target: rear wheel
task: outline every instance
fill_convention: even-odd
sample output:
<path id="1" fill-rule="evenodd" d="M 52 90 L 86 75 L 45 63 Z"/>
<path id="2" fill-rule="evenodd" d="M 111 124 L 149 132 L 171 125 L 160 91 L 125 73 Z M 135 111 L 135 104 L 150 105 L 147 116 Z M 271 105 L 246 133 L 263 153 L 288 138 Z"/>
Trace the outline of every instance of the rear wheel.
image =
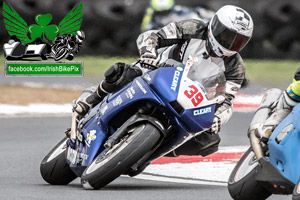
<path id="1" fill-rule="evenodd" d="M 94 160 L 86 169 L 81 177 L 81 183 L 85 189 L 98 189 L 106 185 L 118 177 L 126 172 L 138 161 L 148 152 L 154 147 L 155 147 L 160 137 L 160 133 L 153 125 L 149 124 L 143 124 L 136 127 L 129 131 L 127 135 L 123 137 L 119 143 L 115 145 L 110 149 L 106 151 L 106 150 L 94 159 Z"/>
<path id="2" fill-rule="evenodd" d="M 257 182 L 255 178 L 256 174 L 256 169 L 258 165 L 258 162 L 253 151 L 251 147 L 245 152 L 245 153 L 239 161 L 232 172 L 229 178 L 228 185 L 228 189 L 230 194 L 233 199 L 238 200 L 265 200 L 272 194 L 267 190 L 258 182 Z"/>
<path id="3" fill-rule="evenodd" d="M 295 200 L 300 200 L 300 178 L 295 186 L 294 191 L 293 189 L 293 194 L 292 199 Z"/>
<path id="4" fill-rule="evenodd" d="M 67 139 L 68 138 L 64 138 L 53 148 L 43 160 L 40 166 L 40 172 L 44 180 L 50 184 L 55 185 L 66 185 L 78 177 L 72 172 L 65 158 L 66 143 Z"/>

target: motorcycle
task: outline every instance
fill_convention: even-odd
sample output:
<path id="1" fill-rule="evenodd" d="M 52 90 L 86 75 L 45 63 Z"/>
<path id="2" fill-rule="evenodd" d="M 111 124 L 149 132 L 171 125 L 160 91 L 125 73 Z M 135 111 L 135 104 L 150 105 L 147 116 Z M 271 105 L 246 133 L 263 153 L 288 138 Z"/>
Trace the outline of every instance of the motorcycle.
<path id="1" fill-rule="evenodd" d="M 281 95 L 282 91 L 278 89 L 272 89 L 267 91 L 259 108 L 253 118 L 248 132 L 250 140 L 251 146 L 241 158 L 233 170 L 228 181 L 228 189 L 232 198 L 236 200 L 259 200 L 266 199 L 273 194 L 293 194 L 292 199 L 296 200 L 300 199 L 300 147 L 300 127 L 299 123 L 300 115 L 300 104 L 297 104 L 289 115 L 284 120 L 283 119 L 273 131 L 267 143 L 262 142 L 255 136 L 255 131 L 269 115 L 270 111 L 271 103 Z"/>
<path id="2" fill-rule="evenodd" d="M 72 118 L 72 128 L 66 131 L 67 137 L 60 141 L 48 154 L 43 160 L 40 166 L 41 175 L 46 182 L 56 185 L 66 185 L 77 177 L 81 177 L 81 184 L 86 189 L 100 189 L 121 175 L 135 176 L 140 173 L 148 166 L 150 162 L 169 153 L 196 135 L 200 134 L 209 129 L 213 122 L 216 104 L 223 102 L 225 98 L 225 75 L 220 67 L 204 59 L 190 57 L 185 66 L 173 67 L 162 67 L 152 71 L 150 70 L 119 90 L 106 96 L 101 102 L 92 109 L 80 120 L 74 111 Z M 73 146 L 69 143 L 71 139 L 75 142 Z M 211 153 L 215 152 L 216 148 L 212 148 Z M 205 149 L 206 155 L 209 150 Z"/>

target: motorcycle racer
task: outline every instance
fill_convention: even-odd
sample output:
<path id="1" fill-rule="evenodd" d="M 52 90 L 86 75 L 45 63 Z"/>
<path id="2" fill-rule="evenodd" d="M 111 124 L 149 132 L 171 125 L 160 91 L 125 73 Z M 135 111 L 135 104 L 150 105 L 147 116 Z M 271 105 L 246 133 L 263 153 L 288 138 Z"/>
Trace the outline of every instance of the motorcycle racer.
<path id="1" fill-rule="evenodd" d="M 143 32 L 149 30 L 156 30 L 172 22 L 175 22 L 187 19 L 202 19 L 206 21 L 207 22 L 211 19 L 214 14 L 214 11 L 201 7 L 187 7 L 180 5 L 176 5 L 175 0 L 150 0 L 150 2 L 149 6 L 146 10 L 146 12 L 141 25 L 141 31 Z"/>
<path id="2" fill-rule="evenodd" d="M 268 108 L 269 110 L 270 108 L 270 113 L 268 113 L 268 118 L 258 127 L 256 132 L 255 133 L 257 137 L 266 142 L 269 138 L 276 127 L 291 111 L 296 104 L 300 102 L 300 68 L 298 68 L 295 73 L 294 75 L 293 82 L 288 86 L 286 90 L 282 92 L 278 99 L 275 99 Z M 263 109 L 263 107 L 260 108 Z"/>
<path id="3" fill-rule="evenodd" d="M 225 101 L 216 108 L 214 122 L 209 132 L 196 136 L 191 140 L 186 143 L 189 149 L 188 152 L 182 152 L 188 154 L 197 154 L 197 149 L 211 144 L 212 141 L 216 143 L 220 142 L 219 136 L 215 135 L 220 131 L 220 127 L 229 120 L 232 114 L 232 102 L 245 77 L 245 68 L 244 63 L 239 53 L 246 45 L 252 36 L 253 28 L 253 21 L 250 15 L 244 9 L 231 5 L 227 5 L 219 9 L 208 24 L 200 20 L 191 19 L 169 24 L 157 31 L 148 31 L 143 33 L 138 37 L 137 42 L 141 61 L 140 66 L 122 63 L 117 63 L 110 67 L 105 73 L 105 80 L 100 83 L 95 91 L 92 89 L 85 90 L 79 98 L 73 102 L 73 110 L 81 115 L 85 115 L 92 107 L 100 102 L 107 94 L 115 91 L 131 81 L 136 77 L 141 75 L 148 70 L 154 70 L 158 67 L 174 65 L 172 66 L 184 65 L 190 56 L 195 57 L 200 57 L 217 65 L 223 70 L 226 77 L 226 96 Z M 203 137 L 207 137 L 210 144 L 205 144 L 201 143 Z M 179 155 L 175 151 L 173 155 Z M 172 63 L 169 59 L 175 60 Z"/>

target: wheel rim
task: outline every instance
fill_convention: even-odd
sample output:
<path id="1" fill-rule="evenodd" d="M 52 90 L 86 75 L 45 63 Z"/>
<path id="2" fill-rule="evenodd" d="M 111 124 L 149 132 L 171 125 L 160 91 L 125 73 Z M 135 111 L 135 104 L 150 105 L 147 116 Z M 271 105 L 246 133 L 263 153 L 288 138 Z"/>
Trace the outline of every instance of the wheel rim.
<path id="1" fill-rule="evenodd" d="M 119 142 L 118 144 L 114 145 L 114 147 L 100 156 L 97 157 L 88 167 L 85 172 L 87 175 L 93 172 L 101 166 L 105 164 L 116 155 L 120 152 L 132 141 L 134 137 L 133 136 L 140 133 L 143 129 L 144 129 L 145 125 L 141 125 L 127 132 L 132 134 L 128 137 L 126 137 L 125 140 Z"/>
<path id="2" fill-rule="evenodd" d="M 51 160 L 55 158 L 63 152 L 65 151 L 66 147 L 66 140 L 68 139 L 65 140 L 62 142 L 61 143 L 50 155 L 46 161 L 46 162 L 50 162 Z"/>
<path id="3" fill-rule="evenodd" d="M 234 177 L 234 181 L 237 182 L 243 178 L 251 172 L 258 164 L 257 160 L 253 151 L 252 150 L 244 160 L 242 164 L 241 164 Z"/>

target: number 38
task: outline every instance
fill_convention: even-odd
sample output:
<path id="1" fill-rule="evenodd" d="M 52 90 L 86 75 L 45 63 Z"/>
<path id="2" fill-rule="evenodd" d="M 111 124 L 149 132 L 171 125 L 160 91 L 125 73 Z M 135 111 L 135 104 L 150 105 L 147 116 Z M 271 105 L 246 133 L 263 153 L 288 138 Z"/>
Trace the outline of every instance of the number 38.
<path id="1" fill-rule="evenodd" d="M 197 86 L 191 85 L 189 86 L 190 88 L 184 91 L 184 93 L 190 100 L 191 98 L 191 101 L 196 108 L 201 102 L 202 102 L 203 98 L 202 94 L 199 91 L 196 87 Z"/>

